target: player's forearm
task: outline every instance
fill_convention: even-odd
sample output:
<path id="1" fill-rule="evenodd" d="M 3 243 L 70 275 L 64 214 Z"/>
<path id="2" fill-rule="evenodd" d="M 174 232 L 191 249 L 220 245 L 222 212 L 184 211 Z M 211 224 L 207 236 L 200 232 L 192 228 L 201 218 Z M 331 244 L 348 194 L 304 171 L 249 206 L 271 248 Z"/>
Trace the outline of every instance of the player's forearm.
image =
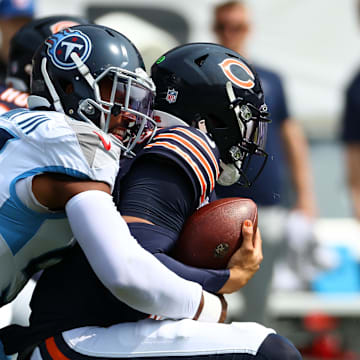
<path id="1" fill-rule="evenodd" d="M 95 273 L 103 283 L 117 298 L 133 308 L 146 313 L 158 314 L 172 318 L 193 318 L 197 311 L 201 300 L 202 292 L 201 286 L 195 283 L 184 280 L 169 270 L 153 256 L 141 247 L 131 235 L 125 222 L 115 208 L 110 195 L 97 191 L 93 191 L 80 194 L 72 198 L 66 205 L 66 210 L 74 235 L 77 239 Z"/>
<path id="2" fill-rule="evenodd" d="M 307 141 L 301 127 L 297 124 L 295 120 L 288 120 L 283 123 L 282 133 L 287 151 L 288 161 L 291 173 L 293 183 L 297 196 L 297 202 L 296 206 L 310 217 L 315 216 L 316 212 L 315 196 L 313 189 L 313 183 L 312 172 L 310 164 L 308 146 Z"/>
<path id="3" fill-rule="evenodd" d="M 359 163 L 360 155 L 360 146 L 358 143 L 356 143 L 347 145 L 345 154 L 346 156 L 346 161 L 347 179 L 353 203 L 354 213 L 357 219 L 360 220 L 360 161 Z"/>
<path id="4" fill-rule="evenodd" d="M 219 270 L 205 269 L 197 268 L 183 264 L 180 262 L 163 253 L 154 254 L 164 265 L 183 278 L 187 280 L 193 281 L 199 283 L 203 289 L 210 292 L 215 293 L 219 292 L 219 289 L 223 288 L 224 284 L 229 281 L 230 271 L 227 269 Z"/>

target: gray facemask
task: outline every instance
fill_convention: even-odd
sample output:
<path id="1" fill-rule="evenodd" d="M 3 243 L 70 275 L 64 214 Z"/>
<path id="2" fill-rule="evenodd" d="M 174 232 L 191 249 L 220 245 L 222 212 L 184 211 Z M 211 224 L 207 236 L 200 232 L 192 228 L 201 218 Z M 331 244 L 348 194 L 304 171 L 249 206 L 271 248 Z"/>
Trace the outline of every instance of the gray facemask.
<path id="1" fill-rule="evenodd" d="M 240 174 L 238 170 L 241 166 L 241 162 L 239 161 L 236 162 L 236 166 L 233 164 L 226 164 L 221 161 L 220 162 L 220 166 L 222 170 L 222 171 L 217 181 L 218 184 L 224 186 L 228 186 L 232 185 L 237 182 L 240 178 Z"/>

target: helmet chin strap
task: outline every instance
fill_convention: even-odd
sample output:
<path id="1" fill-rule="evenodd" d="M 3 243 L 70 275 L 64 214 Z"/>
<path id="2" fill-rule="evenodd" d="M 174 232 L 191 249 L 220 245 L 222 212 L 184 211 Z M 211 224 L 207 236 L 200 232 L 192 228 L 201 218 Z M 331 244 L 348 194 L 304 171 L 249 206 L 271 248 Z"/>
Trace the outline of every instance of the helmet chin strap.
<path id="1" fill-rule="evenodd" d="M 41 64 L 41 71 L 45 81 L 45 83 L 53 100 L 53 103 L 55 110 L 59 112 L 64 113 L 64 110 L 61 104 L 60 98 L 59 97 L 51 80 L 48 74 L 46 66 L 47 64 L 47 58 L 43 57 Z"/>
<path id="2" fill-rule="evenodd" d="M 217 181 L 217 183 L 223 186 L 229 186 L 239 181 L 240 177 L 240 174 L 237 165 L 240 169 L 241 164 L 240 161 L 236 161 L 236 166 L 233 164 L 226 164 L 222 161 L 220 159 L 220 166 L 222 170 L 222 171 Z"/>
<path id="3" fill-rule="evenodd" d="M 223 186 L 228 186 L 232 185 L 237 182 L 240 178 L 240 174 L 238 169 L 241 167 L 241 162 L 240 160 L 235 162 L 235 166 L 234 164 L 228 164 L 224 163 L 220 158 L 220 166 L 222 170 L 219 177 L 217 181 L 217 183 Z M 198 121 L 197 125 L 199 130 L 205 133 L 208 133 L 205 119 L 201 119 L 203 120 Z"/>

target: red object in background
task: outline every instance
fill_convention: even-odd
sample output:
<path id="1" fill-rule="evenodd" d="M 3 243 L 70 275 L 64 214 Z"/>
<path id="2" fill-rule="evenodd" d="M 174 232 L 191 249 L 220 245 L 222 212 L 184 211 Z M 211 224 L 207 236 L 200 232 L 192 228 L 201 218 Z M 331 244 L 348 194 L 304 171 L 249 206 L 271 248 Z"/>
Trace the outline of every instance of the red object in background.
<path id="1" fill-rule="evenodd" d="M 317 360 L 329 359 L 338 360 L 360 360 L 359 356 L 353 352 L 344 350 L 340 335 L 334 332 L 337 328 L 340 321 L 335 317 L 322 312 L 313 312 L 304 317 L 303 324 L 305 329 L 314 334 L 313 340 L 310 346 L 305 349 L 300 350 L 302 355 Z"/>
<path id="2" fill-rule="evenodd" d="M 321 332 L 334 330 L 338 325 L 338 319 L 332 316 L 325 313 L 319 312 L 314 312 L 309 314 L 304 317 L 303 322 L 305 329 L 311 332 Z"/>
<path id="3" fill-rule="evenodd" d="M 316 337 L 313 342 L 311 347 L 310 354 L 311 356 L 322 359 L 342 359 L 342 355 L 341 342 L 338 336 L 331 334 L 324 334 Z"/>

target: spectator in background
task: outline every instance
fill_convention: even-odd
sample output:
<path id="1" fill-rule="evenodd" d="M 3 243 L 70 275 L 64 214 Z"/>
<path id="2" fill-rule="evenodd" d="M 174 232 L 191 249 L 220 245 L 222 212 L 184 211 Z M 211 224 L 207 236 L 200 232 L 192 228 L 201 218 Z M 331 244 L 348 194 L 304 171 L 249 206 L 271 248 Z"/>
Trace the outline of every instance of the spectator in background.
<path id="1" fill-rule="evenodd" d="M 34 15 L 34 0 L 0 0 L 0 26 L 1 40 L 0 63 L 0 82 L 3 83 L 6 71 L 7 62 L 9 54 L 10 41 L 14 35 L 22 26 L 31 21 Z"/>
<path id="2" fill-rule="evenodd" d="M 359 100 L 360 90 L 360 70 L 358 70 L 351 80 L 346 90 L 345 97 L 344 114 L 343 112 L 341 139 L 345 146 L 345 155 L 348 184 L 352 201 L 353 211 L 355 218 L 360 222 L 360 123 L 358 119 L 360 111 L 360 104 Z M 357 0 L 357 15 L 359 18 L 360 12 L 360 0 Z"/>
<path id="3" fill-rule="evenodd" d="M 264 258 L 261 268 L 243 291 L 245 303 L 245 311 L 241 319 L 267 323 L 266 314 L 266 304 L 271 285 L 273 269 L 280 250 L 285 244 L 286 223 L 289 216 L 286 183 L 287 171 L 291 176 L 295 197 L 291 206 L 300 221 L 309 223 L 316 213 L 316 206 L 313 192 L 311 171 L 308 159 L 308 149 L 307 142 L 301 128 L 295 120 L 289 116 L 284 91 L 280 77 L 272 71 L 254 64 L 262 83 L 272 122 L 268 129 L 268 133 L 266 149 L 269 155 L 267 163 L 261 175 L 252 186 L 245 188 L 235 185 L 228 187 L 217 186 L 217 197 L 239 196 L 252 198 L 259 206 L 259 223 L 262 230 Z M 219 43 L 236 51 L 246 57 L 246 42 L 251 31 L 250 16 L 249 10 L 242 1 L 228 1 L 217 6 L 214 10 L 214 21 L 213 28 Z M 251 167 L 256 167 L 261 165 L 252 163 Z"/>
<path id="4" fill-rule="evenodd" d="M 344 113 L 343 118 L 343 125 L 341 137 L 345 145 L 346 168 L 347 172 L 347 179 L 353 206 L 353 212 L 356 219 L 360 222 L 360 123 L 358 119 L 360 108 L 359 96 L 360 92 L 360 72 L 358 72 L 349 85 L 346 92 Z"/>

